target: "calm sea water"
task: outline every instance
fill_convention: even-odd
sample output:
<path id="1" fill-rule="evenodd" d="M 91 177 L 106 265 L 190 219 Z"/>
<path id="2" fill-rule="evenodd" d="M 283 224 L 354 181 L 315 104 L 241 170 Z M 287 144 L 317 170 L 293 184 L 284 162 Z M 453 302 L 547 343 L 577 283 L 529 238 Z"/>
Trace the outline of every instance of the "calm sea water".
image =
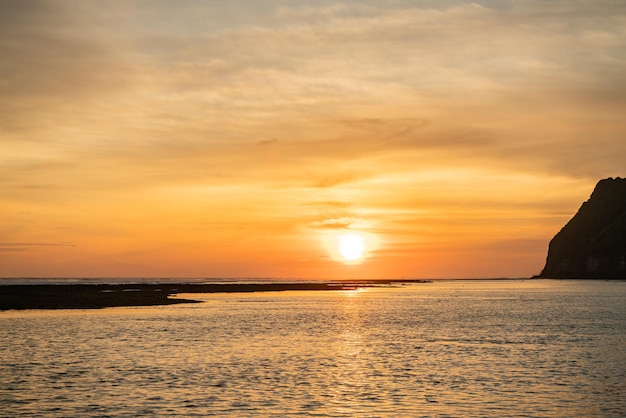
<path id="1" fill-rule="evenodd" d="M 626 282 L 554 281 L 449 281 L 356 291 L 296 292 L 192 295 L 206 303 L 147 308 L 115 308 L 92 311 L 42 311 L 0 312 L 0 415 L 49 417 L 230 416 L 436 417 L 573 416 L 626 416 Z"/>

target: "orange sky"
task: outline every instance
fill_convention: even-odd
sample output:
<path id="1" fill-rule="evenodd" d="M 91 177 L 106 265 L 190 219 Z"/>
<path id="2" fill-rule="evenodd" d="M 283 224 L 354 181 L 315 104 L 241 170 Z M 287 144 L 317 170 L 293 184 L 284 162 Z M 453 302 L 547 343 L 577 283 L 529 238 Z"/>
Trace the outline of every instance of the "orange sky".
<path id="1" fill-rule="evenodd" d="M 550 239 L 572 216 L 600 178 L 626 175 L 626 5 L 610 1 L 306 1 L 128 1 L 86 2 L 43 0 L 2 3 L 0 10 L 0 277 L 277 277 L 281 278 L 524 277 L 540 272 Z M 357 263 L 344 263 L 335 256 L 336 237 L 349 230 L 366 238 L 366 256 Z"/>

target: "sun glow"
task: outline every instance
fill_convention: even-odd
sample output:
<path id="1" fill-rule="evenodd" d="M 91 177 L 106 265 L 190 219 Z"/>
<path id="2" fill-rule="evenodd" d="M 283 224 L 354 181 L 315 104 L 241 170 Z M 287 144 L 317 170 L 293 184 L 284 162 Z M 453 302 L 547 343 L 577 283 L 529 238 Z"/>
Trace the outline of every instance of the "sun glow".
<path id="1" fill-rule="evenodd" d="M 357 265 L 362 263 L 371 257 L 373 252 L 379 247 L 380 241 L 376 236 L 368 232 L 353 230 L 344 230 L 328 231 L 321 236 L 324 246 L 333 261 L 348 265 Z"/>
<path id="2" fill-rule="evenodd" d="M 344 260 L 349 261 L 355 261 L 362 258 L 365 250 L 365 241 L 363 237 L 357 234 L 353 233 L 345 234 L 339 236 L 337 240 L 338 248 L 339 253 Z"/>

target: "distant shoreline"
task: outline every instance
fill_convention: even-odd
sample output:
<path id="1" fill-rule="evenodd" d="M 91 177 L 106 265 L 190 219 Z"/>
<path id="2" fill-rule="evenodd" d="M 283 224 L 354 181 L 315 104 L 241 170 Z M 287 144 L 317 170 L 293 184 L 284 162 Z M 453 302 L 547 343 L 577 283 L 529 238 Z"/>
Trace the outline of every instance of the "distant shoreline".
<path id="1" fill-rule="evenodd" d="M 89 279 L 75 279 L 80 281 L 72 283 L 62 282 L 46 283 L 45 279 L 32 279 L 40 281 L 30 284 L 4 283 L 0 278 L 0 311 L 17 310 L 96 309 L 112 307 L 155 306 L 189 303 L 201 303 L 197 300 L 169 297 L 176 294 L 213 293 L 240 293 L 286 291 L 347 291 L 362 288 L 385 286 L 396 284 L 424 283 L 454 281 L 520 281 L 551 280 L 624 281 L 624 279 L 570 279 L 532 277 L 530 278 L 478 278 L 456 279 L 395 279 L 361 280 L 352 279 L 346 280 L 315 280 L 287 281 L 264 279 L 219 280 L 203 282 L 189 282 L 184 280 L 170 279 L 161 282 L 157 279 L 111 279 L 129 281 L 120 283 L 105 283 L 106 279 L 93 279 L 96 283 L 89 283 Z M 150 280 L 143 283 L 139 280 Z"/>
<path id="2" fill-rule="evenodd" d="M 0 310 L 57 309 L 97 309 L 111 307 L 154 306 L 188 303 L 199 303 L 199 301 L 190 299 L 171 299 L 170 295 L 179 294 L 208 293 L 239 293 L 300 290 L 299 291 L 353 290 L 361 288 L 401 283 L 425 283 L 429 280 L 413 279 L 401 280 L 355 280 L 308 282 L 286 282 L 256 283 L 252 282 L 224 283 L 135 283 L 113 284 L 14 284 L 0 285 Z"/>

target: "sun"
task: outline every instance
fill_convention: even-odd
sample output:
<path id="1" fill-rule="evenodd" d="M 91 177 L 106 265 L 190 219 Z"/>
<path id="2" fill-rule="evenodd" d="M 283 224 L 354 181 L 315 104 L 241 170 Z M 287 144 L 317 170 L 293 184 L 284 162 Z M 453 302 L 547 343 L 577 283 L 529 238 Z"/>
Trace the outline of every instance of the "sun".
<path id="1" fill-rule="evenodd" d="M 345 261 L 356 261 L 360 259 L 364 256 L 364 252 L 366 248 L 365 239 L 361 235 L 354 233 L 348 233 L 337 236 L 337 248 L 340 255 Z"/>
<path id="2" fill-rule="evenodd" d="M 380 244 L 380 240 L 377 236 L 370 232 L 353 229 L 349 230 L 336 230 L 324 231 L 320 236 L 321 242 L 332 260 L 347 265 L 359 265 L 371 257 L 374 251 L 376 251 Z"/>

